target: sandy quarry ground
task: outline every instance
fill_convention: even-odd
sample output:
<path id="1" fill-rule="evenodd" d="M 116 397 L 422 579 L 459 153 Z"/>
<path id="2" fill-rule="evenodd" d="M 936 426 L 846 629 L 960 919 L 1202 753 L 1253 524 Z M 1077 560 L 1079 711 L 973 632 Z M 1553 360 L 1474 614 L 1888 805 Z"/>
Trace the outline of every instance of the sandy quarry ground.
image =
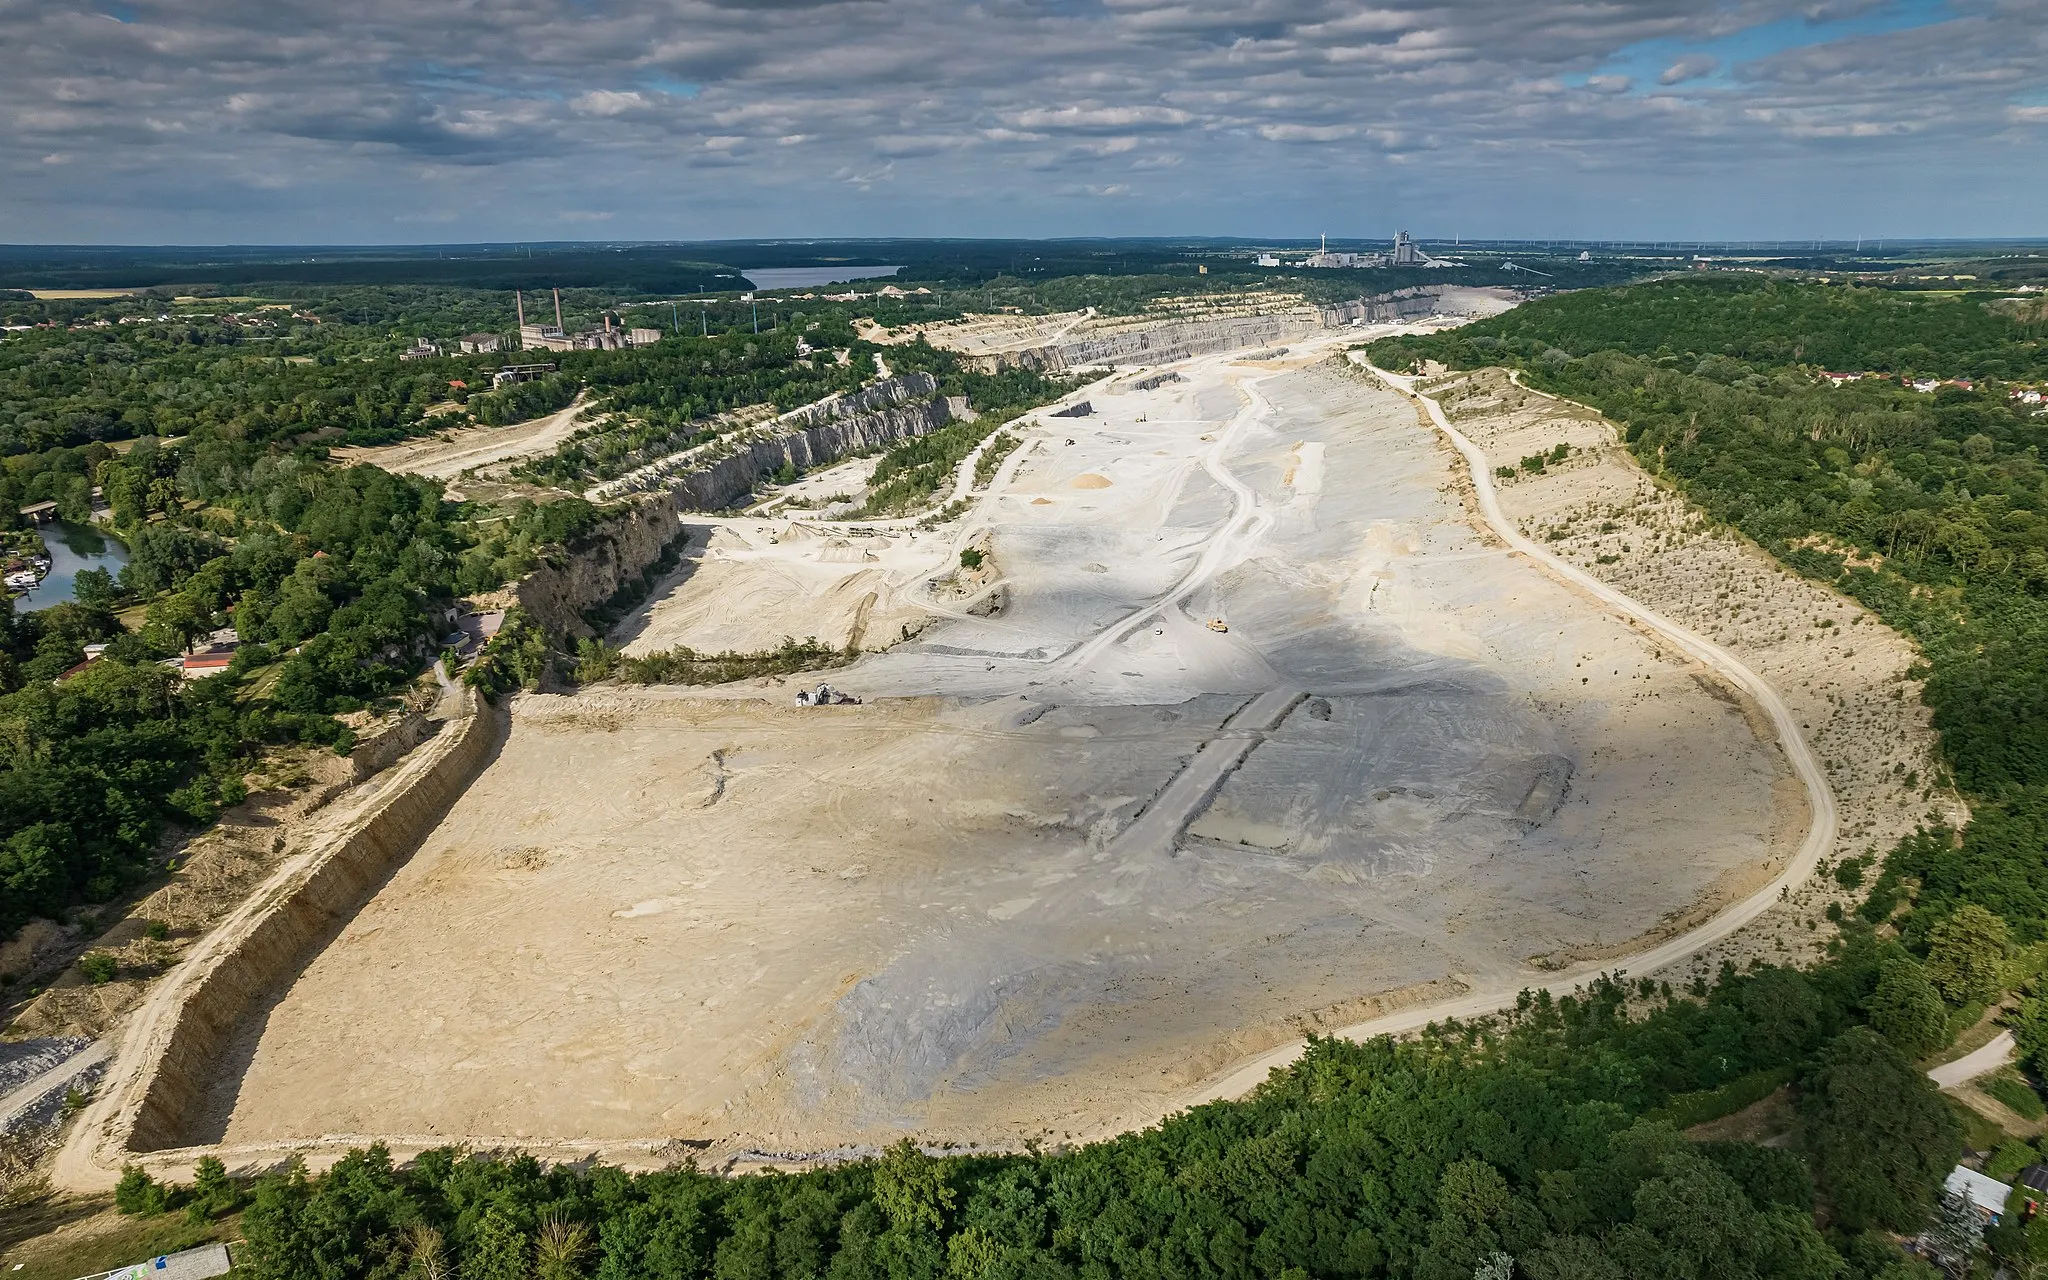
<path id="1" fill-rule="evenodd" d="M 451 480 L 469 471 L 496 467 L 526 458 L 551 454 L 572 436 L 587 405 L 587 395 L 580 395 L 571 405 L 552 415 L 508 426 L 463 428 L 387 446 L 334 450 L 334 459 L 342 464 L 365 463 L 396 473 Z"/>
<path id="2" fill-rule="evenodd" d="M 794 680 L 705 691 L 618 689 L 518 700 L 503 752 L 408 862 L 255 1025 L 192 1140 L 261 1143 L 302 1135 L 406 1134 L 445 1139 L 676 1138 L 720 1151 L 820 1151 L 918 1132 L 935 1141 L 1007 1143 L 1149 1123 L 1218 1071 L 1300 1035 L 1474 987 L 1537 979 L 1555 965 L 1660 935 L 1765 881 L 1805 830 L 1806 806 L 1767 730 L 1705 672 L 1474 531 L 1453 457 L 1407 403 L 1299 347 L 1288 362 L 1200 357 L 1160 389 L 1095 392 L 1096 417 L 1037 425 L 966 521 L 939 534 L 737 536 L 678 581 L 634 645 L 756 649 L 791 633 L 836 638 L 836 626 L 790 627 L 866 596 L 876 575 L 938 620 L 914 640 L 831 675 L 868 704 L 808 712 L 789 705 Z M 968 540 L 993 550 L 976 598 L 1000 587 L 1005 607 L 989 618 L 949 606 L 963 594 L 943 579 Z"/>
<path id="3" fill-rule="evenodd" d="M 1796 713 L 1836 796 L 1841 826 L 1836 859 L 1878 859 L 1931 812 L 1957 823 L 1965 813 L 1955 794 L 1935 788 L 1937 740 L 1917 683 L 1906 675 L 1918 656 L 1909 644 L 1855 602 L 1784 568 L 1763 551 L 1730 531 L 1713 529 L 1669 487 L 1651 480 L 1621 445 L 1613 427 L 1588 409 L 1516 386 L 1498 369 L 1432 380 L 1426 387 L 1458 428 L 1503 464 L 1569 443 L 1573 455 L 1537 474 L 1497 480 L 1503 506 L 1524 532 L 1594 576 L 1729 649 L 1780 692 Z M 1835 932 L 1822 914 L 1830 901 L 1849 906 L 1862 896 L 1824 873 L 1741 934 L 1687 962 L 1685 974 L 1711 972 L 1725 957 L 1743 965 L 1755 957 L 1776 963 L 1810 960 Z"/>

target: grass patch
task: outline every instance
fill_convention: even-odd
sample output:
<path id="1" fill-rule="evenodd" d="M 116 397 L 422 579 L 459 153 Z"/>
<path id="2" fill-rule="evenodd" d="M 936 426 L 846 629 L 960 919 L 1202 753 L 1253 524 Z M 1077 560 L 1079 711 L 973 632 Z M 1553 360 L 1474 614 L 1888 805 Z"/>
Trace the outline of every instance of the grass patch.
<path id="1" fill-rule="evenodd" d="M 1751 1073 L 1713 1089 L 1675 1095 L 1663 1107 L 1649 1113 L 1645 1119 L 1669 1122 L 1679 1129 L 1687 1129 L 1733 1114 L 1762 1100 L 1790 1082 L 1794 1068 L 1786 1066 Z"/>
<path id="2" fill-rule="evenodd" d="M 1965 1143 L 1973 1149 L 1981 1151 L 1994 1151 L 2006 1141 L 2007 1135 L 1997 1123 L 1981 1114 L 1953 1096 L 1944 1094 L 1944 1099 L 1962 1127 Z"/>
<path id="3" fill-rule="evenodd" d="M 239 1215 L 195 1226 L 177 1212 L 146 1218 L 124 1217 L 113 1210 L 109 1200 L 81 1205 L 76 1201 L 60 1201 L 54 1196 L 11 1212 L 19 1213 L 4 1236 L 12 1241 L 0 1256 L 0 1275 L 9 1280 L 65 1280 L 97 1274 L 217 1240 L 239 1239 Z"/>
<path id="4" fill-rule="evenodd" d="M 2038 1120 L 2048 1113 L 2048 1109 L 2039 1095 L 2018 1073 L 2008 1069 L 1978 1080 L 1976 1087 L 2027 1120 Z"/>

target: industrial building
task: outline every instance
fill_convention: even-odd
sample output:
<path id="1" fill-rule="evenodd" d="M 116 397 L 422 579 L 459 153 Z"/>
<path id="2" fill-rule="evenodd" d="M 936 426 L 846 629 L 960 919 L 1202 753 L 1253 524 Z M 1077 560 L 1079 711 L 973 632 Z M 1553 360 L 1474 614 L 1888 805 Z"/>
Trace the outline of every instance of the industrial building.
<path id="1" fill-rule="evenodd" d="M 523 294 L 515 290 L 515 302 L 519 322 L 520 348 L 525 349 L 539 348 L 556 351 L 587 350 L 609 350 L 648 345 L 658 342 L 661 336 L 660 330 L 641 328 L 627 329 L 615 325 L 612 313 L 604 313 L 604 328 L 572 333 L 567 332 L 563 324 L 559 289 L 553 289 L 555 324 L 528 324 L 524 319 Z"/>

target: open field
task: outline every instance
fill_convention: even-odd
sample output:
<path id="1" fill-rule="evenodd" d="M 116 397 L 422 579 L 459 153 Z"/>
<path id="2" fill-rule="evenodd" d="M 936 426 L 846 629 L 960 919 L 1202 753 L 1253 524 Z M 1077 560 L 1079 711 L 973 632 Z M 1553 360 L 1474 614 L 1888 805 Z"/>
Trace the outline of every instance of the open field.
<path id="1" fill-rule="evenodd" d="M 840 642 L 837 619 L 868 596 L 934 620 L 917 638 L 832 675 L 867 705 L 809 711 L 789 706 L 796 679 L 701 692 L 615 688 L 518 700 L 503 751 L 411 859 L 242 1037 L 229 1072 L 186 1138 L 253 1154 L 310 1135 L 400 1135 L 412 1140 L 680 1139 L 722 1154 L 859 1147 L 914 1130 L 935 1141 L 1012 1143 L 1151 1122 L 1208 1080 L 1300 1036 L 1476 989 L 1506 988 L 1667 936 L 1768 883 L 1808 831 L 1808 808 L 1764 717 L 1700 664 L 1480 533 L 1467 513 L 1459 463 L 1406 401 L 1297 348 L 1288 361 L 1197 357 L 1175 383 L 1092 394 L 1097 416 L 1038 423 L 964 522 L 932 534 L 748 525 L 717 560 L 688 564 L 633 640 L 637 647 L 757 648 L 794 633 Z M 972 582 L 946 580 L 969 543 L 991 554 Z"/>
<path id="2" fill-rule="evenodd" d="M 555 414 L 508 426 L 462 428 L 388 446 L 335 449 L 333 456 L 340 463 L 365 463 L 398 473 L 452 481 L 464 472 L 551 453 L 573 435 L 587 400 L 581 395 L 575 402 Z"/>

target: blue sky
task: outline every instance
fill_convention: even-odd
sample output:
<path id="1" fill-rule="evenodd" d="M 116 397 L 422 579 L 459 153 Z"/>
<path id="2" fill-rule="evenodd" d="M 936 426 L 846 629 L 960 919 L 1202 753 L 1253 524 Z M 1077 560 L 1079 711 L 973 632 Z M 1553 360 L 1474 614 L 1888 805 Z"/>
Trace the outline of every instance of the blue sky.
<path id="1" fill-rule="evenodd" d="M 1583 0 L 1553 5 L 1505 0 L 982 0 L 479 0 L 460 6 L 367 0 L 341 7 L 290 0 L 71 4 L 0 0 L 8 74 L 0 79 L 0 238 L 12 242 L 372 242 L 843 235 L 1204 234 L 1386 236 L 1400 226 L 1434 237 L 1741 238 L 2048 235 L 2048 38 L 2041 0 Z"/>

